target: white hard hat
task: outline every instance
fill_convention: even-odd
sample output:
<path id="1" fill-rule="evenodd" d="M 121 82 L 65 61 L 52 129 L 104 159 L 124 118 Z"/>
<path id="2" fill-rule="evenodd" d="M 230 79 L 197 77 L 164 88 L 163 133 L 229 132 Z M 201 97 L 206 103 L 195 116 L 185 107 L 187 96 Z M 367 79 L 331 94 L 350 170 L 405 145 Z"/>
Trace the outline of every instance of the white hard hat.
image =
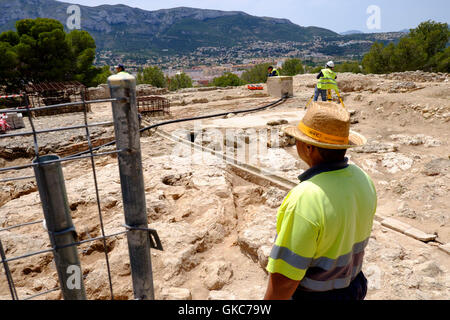
<path id="1" fill-rule="evenodd" d="M 327 62 L 326 66 L 332 68 L 336 67 L 335 66 L 333 61 L 328 61 L 330 62 Z"/>

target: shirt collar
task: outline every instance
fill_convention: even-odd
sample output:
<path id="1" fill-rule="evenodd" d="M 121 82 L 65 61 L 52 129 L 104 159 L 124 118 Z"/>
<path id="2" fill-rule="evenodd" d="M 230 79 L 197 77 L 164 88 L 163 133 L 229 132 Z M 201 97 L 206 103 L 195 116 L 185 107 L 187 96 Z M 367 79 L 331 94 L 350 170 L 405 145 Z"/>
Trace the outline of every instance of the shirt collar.
<path id="1" fill-rule="evenodd" d="M 321 173 L 326 172 L 338 170 L 348 167 L 348 159 L 347 157 L 342 160 L 337 162 L 325 163 L 314 166 L 307 170 L 305 172 L 298 176 L 298 178 L 301 182 L 306 181 Z"/>

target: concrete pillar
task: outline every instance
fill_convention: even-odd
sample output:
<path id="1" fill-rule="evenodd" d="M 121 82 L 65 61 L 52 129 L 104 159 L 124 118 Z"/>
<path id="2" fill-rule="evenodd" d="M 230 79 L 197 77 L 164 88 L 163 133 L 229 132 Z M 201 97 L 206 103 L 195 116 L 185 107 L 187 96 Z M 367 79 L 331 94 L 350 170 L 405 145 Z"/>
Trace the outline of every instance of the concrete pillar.
<path id="1" fill-rule="evenodd" d="M 154 289 L 150 250 L 151 246 L 148 230 L 148 221 L 146 207 L 145 192 L 140 141 L 138 114 L 136 103 L 136 81 L 135 77 L 126 73 L 119 73 L 108 78 L 111 97 L 120 99 L 112 103 L 115 132 L 117 150 L 128 150 L 119 153 L 118 158 L 123 204 L 126 224 L 130 229 L 127 235 L 134 295 L 137 300 L 154 300 Z"/>
<path id="2" fill-rule="evenodd" d="M 280 76 L 278 77 L 269 77 L 267 81 L 268 94 L 275 97 L 281 98 L 286 96 L 289 97 L 293 97 L 293 77 L 291 76 Z"/>

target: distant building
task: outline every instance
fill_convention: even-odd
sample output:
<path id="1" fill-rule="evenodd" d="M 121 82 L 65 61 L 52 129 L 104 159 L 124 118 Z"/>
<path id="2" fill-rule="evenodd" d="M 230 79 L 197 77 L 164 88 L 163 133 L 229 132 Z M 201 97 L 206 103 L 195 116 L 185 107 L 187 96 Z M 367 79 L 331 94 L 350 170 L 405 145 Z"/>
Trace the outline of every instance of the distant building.
<path id="1" fill-rule="evenodd" d="M 185 72 L 192 80 L 196 80 L 195 81 L 204 79 L 204 75 L 202 70 L 192 69 L 186 69 L 188 70 L 184 70 L 184 74 Z"/>
<path id="2" fill-rule="evenodd" d="M 208 86 L 210 84 L 210 80 L 197 80 L 196 83 L 200 86 Z"/>

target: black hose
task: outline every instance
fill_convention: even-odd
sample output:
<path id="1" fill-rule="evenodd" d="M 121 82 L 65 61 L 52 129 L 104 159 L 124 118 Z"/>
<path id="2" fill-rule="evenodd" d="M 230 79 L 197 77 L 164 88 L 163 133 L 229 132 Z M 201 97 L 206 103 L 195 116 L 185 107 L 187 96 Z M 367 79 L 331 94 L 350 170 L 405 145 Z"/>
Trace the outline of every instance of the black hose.
<path id="1" fill-rule="evenodd" d="M 266 109 L 283 101 L 284 102 L 288 97 L 284 97 L 274 102 L 264 106 L 255 108 L 242 110 L 225 112 L 216 114 L 201 116 L 186 118 L 171 120 L 162 122 L 145 127 L 139 130 L 142 132 L 147 131 L 154 128 L 166 125 L 175 123 L 191 121 L 204 119 L 218 117 L 227 115 L 231 113 L 236 114 L 251 112 L 258 111 Z M 82 152 L 66 157 L 66 159 L 89 153 L 89 152 L 98 150 L 98 149 L 112 145 L 116 143 L 116 140 L 110 142 Z"/>

